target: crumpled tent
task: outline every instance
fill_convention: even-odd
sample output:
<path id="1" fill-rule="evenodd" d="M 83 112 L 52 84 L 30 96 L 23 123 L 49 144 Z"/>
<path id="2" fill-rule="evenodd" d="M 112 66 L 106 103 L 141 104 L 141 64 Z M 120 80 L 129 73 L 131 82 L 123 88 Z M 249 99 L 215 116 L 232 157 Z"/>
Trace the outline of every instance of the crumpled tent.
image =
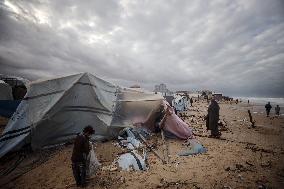
<path id="1" fill-rule="evenodd" d="M 176 115 L 173 109 L 169 104 L 168 102 L 164 101 L 164 106 L 166 110 L 167 108 L 170 113 L 166 118 L 165 120 L 163 129 L 168 132 L 172 134 L 176 137 L 182 139 L 186 139 L 191 138 L 193 137 L 192 128 L 191 129 L 187 123 L 186 123 L 180 118 Z"/>
<path id="2" fill-rule="evenodd" d="M 150 113 L 148 118 L 143 122 L 139 124 L 139 123 L 136 124 L 138 127 L 141 126 L 150 130 L 151 131 L 155 131 L 154 127 L 156 119 L 159 116 L 160 112 L 160 108 L 164 108 L 165 113 L 168 109 L 169 113 L 170 114 L 166 115 L 166 116 L 163 128 L 165 132 L 169 135 L 166 136 L 170 138 L 174 138 L 185 139 L 192 138 L 193 136 L 192 128 L 180 118 L 176 115 L 173 109 L 166 100 L 163 100 L 162 104 L 156 108 L 152 110 L 152 113 Z"/>
<path id="3" fill-rule="evenodd" d="M 96 136 L 108 138 L 117 136 L 119 131 L 125 127 L 131 127 L 137 122 L 145 122 L 153 111 L 161 105 L 163 98 L 161 95 L 139 90 L 124 88 L 114 85 L 88 73 L 82 73 L 74 75 L 31 83 L 27 93 L 9 122 L 0 138 L 0 157 L 11 151 L 17 150 L 27 144 L 31 145 L 32 149 L 39 149 L 43 147 L 68 141 L 76 136 L 86 125 L 90 125 L 94 127 L 96 131 Z"/>
<path id="4" fill-rule="evenodd" d="M 12 87 L 8 84 L 1 80 L 0 81 L 0 100 L 13 100 L 12 89 Z"/>
<path id="5" fill-rule="evenodd" d="M 1 80 L 0 81 L 0 116 L 2 116 L 8 118 L 12 116 L 12 115 L 15 111 L 20 102 L 19 100 L 13 100 L 13 96 L 12 87 L 7 83 Z"/>

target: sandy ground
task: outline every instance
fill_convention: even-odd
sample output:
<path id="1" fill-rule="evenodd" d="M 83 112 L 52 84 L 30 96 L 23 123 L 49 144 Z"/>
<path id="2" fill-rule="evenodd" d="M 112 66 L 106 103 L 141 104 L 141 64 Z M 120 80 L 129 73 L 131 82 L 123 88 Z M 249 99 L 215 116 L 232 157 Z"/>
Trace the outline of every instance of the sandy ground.
<path id="1" fill-rule="evenodd" d="M 261 186 L 271 188 L 283 188 L 284 182 L 284 147 L 283 143 L 284 137 L 284 118 L 267 117 L 262 113 L 253 113 L 253 117 L 256 121 L 256 128 L 251 128 L 249 123 L 247 109 L 252 109 L 252 105 L 242 104 L 229 104 L 221 103 L 220 118 L 226 125 L 222 132 L 221 139 L 208 138 L 209 133 L 205 130 L 205 123 L 202 119 L 206 112 L 208 103 L 204 102 L 195 103 L 189 110 L 185 119 L 194 129 L 197 139 L 208 149 L 207 153 L 201 154 L 194 156 L 180 157 L 175 154 L 187 148 L 183 145 L 184 141 L 172 139 L 165 139 L 169 147 L 170 161 L 168 164 L 164 164 L 151 152 L 148 153 L 149 171 L 122 171 L 116 170 L 112 171 L 108 170 L 98 171 L 96 175 L 89 180 L 87 188 L 168 188 L 257 188 Z M 6 177 L 2 177 L 0 184 L 2 188 L 76 188 L 73 181 L 70 158 L 72 150 L 72 144 L 59 147 L 57 150 L 49 150 L 34 154 L 28 157 L 18 166 L 16 170 Z M 95 144 L 98 158 L 104 167 L 110 166 L 116 156 L 124 151 L 120 148 L 115 146 L 116 141 L 107 141 L 109 142 Z M 161 136 L 157 135 L 152 137 L 151 143 L 157 146 L 156 150 L 161 154 L 162 146 Z M 16 157 L 2 162 L 0 166 L 1 171 L 14 164 Z M 18 175 L 22 175 L 4 185 L 3 184 Z"/>

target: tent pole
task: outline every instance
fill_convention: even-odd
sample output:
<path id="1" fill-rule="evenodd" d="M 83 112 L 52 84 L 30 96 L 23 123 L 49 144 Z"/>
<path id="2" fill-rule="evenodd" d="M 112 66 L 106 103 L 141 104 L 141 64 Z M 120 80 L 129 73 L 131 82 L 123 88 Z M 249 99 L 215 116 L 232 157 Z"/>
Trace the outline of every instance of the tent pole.
<path id="1" fill-rule="evenodd" d="M 161 133 L 163 145 L 163 154 L 164 158 L 168 165 L 169 161 L 169 156 L 168 149 L 168 145 L 166 145 L 165 136 L 164 135 L 164 131 L 162 128 Z"/>
<path id="2" fill-rule="evenodd" d="M 143 142 L 154 154 L 155 155 L 161 160 L 163 164 L 166 164 L 166 161 L 155 151 L 150 147 L 152 146 L 149 146 L 149 145 L 144 137 L 139 133 L 139 136 Z"/>

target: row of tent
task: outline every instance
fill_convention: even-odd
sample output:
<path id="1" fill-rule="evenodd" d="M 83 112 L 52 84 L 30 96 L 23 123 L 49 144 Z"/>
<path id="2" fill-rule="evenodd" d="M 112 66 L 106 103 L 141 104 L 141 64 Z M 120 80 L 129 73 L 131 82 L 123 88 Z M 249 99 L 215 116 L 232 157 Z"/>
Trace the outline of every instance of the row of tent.
<path id="1" fill-rule="evenodd" d="M 186 96 L 175 95 L 173 98 L 172 102 L 172 106 L 178 111 L 180 112 L 185 111 L 187 110 L 188 106 L 188 100 Z"/>
<path id="2" fill-rule="evenodd" d="M 73 75 L 41 81 L 31 82 L 28 88 L 27 93 L 8 123 L 0 138 L 0 158 L 12 151 L 20 150 L 24 145 L 30 145 L 33 150 L 40 149 L 47 146 L 63 143 L 72 139 L 87 125 L 91 125 L 96 130 L 95 139 L 110 138 L 117 137 L 120 130 L 126 127 L 142 126 L 150 130 L 154 130 L 156 117 L 161 107 L 166 102 L 161 95 L 150 92 L 128 88 L 124 88 L 105 81 L 89 73 L 81 73 Z M 167 122 L 172 125 L 167 127 L 175 133 L 179 134 L 183 132 L 191 134 L 191 130 L 176 116 Z"/>
<path id="3" fill-rule="evenodd" d="M 18 78 L 11 76 L 6 76 L 0 75 L 0 117 L 10 118 L 13 114 L 21 101 L 21 99 L 25 96 L 26 92 L 26 90 L 25 83 L 21 80 L 20 79 L 22 78 Z"/>
<path id="4" fill-rule="evenodd" d="M 1 80 L 0 81 L 0 100 L 13 100 L 12 89 L 12 87 L 8 84 L 5 82 Z"/>

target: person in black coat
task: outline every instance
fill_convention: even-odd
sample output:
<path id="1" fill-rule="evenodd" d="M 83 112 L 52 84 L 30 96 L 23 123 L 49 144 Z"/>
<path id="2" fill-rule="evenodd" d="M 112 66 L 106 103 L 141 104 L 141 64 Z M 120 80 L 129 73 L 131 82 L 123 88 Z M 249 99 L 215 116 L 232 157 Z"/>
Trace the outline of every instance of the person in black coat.
<path id="1" fill-rule="evenodd" d="M 280 116 L 280 108 L 278 104 L 275 108 L 275 112 L 277 116 Z"/>
<path id="2" fill-rule="evenodd" d="M 270 104 L 270 102 L 268 102 L 265 106 L 267 117 L 269 117 L 270 111 L 272 107 Z"/>
<path id="3" fill-rule="evenodd" d="M 219 137 L 220 135 L 219 128 L 218 130 L 219 113 L 220 108 L 218 104 L 215 100 L 216 99 L 212 99 L 210 104 L 208 108 L 208 115 L 206 117 L 206 125 L 208 130 L 211 130 L 211 137 Z"/>
<path id="4" fill-rule="evenodd" d="M 193 107 L 193 99 L 191 97 L 190 100 L 191 107 Z"/>

